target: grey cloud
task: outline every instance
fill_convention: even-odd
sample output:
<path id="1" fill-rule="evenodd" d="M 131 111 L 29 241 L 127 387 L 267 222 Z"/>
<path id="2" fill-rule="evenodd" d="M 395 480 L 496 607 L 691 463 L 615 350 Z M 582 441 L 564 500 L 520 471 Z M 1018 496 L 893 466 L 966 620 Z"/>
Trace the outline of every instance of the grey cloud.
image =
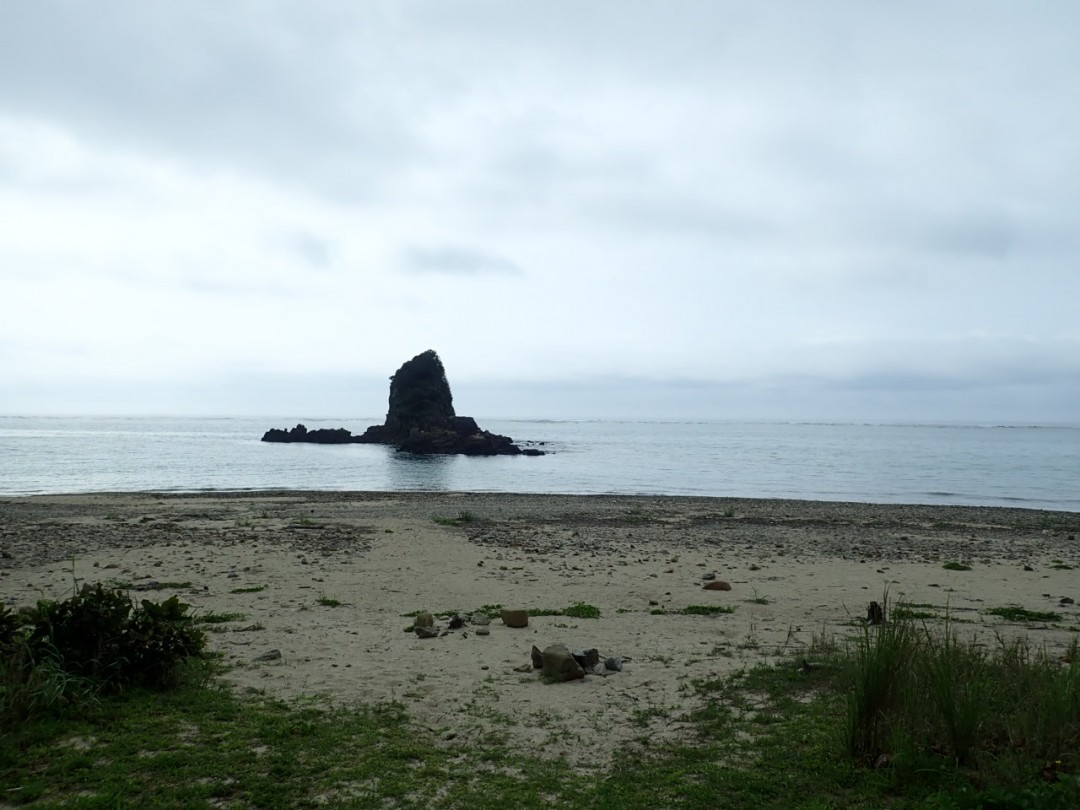
<path id="1" fill-rule="evenodd" d="M 434 274 L 456 276 L 496 275 L 515 276 L 522 275 L 522 270 L 517 264 L 503 257 L 467 248 L 445 246 L 431 249 L 413 248 L 404 256 L 404 268 L 406 272 L 416 274 Z"/>
<path id="2" fill-rule="evenodd" d="M 111 146 L 195 156 L 212 164 L 255 169 L 267 175 L 289 177 L 345 197 L 362 198 L 382 189 L 383 165 L 408 153 L 413 148 L 393 84 L 363 81 L 370 65 L 352 65 L 352 53 L 364 53 L 371 62 L 378 60 L 378 34 L 374 12 L 341 23 L 333 5 L 266 4 L 255 19 L 230 4 L 195 2 L 180 5 L 113 2 L 94 4 L 44 2 L 4 6 L 0 28 L 0 75 L 21 79 L 0 83 L 0 104 L 23 114 L 63 122 L 88 138 Z"/>
<path id="3" fill-rule="evenodd" d="M 300 254 L 312 268 L 322 270 L 331 266 L 334 249 L 333 243 L 307 232 L 303 232 L 296 235 L 293 241 L 296 252 Z"/>

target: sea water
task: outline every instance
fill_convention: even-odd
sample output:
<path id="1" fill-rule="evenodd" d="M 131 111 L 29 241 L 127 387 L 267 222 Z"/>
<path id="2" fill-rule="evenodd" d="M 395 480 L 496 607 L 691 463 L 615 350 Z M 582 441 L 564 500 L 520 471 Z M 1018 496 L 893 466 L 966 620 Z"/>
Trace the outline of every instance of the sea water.
<path id="1" fill-rule="evenodd" d="M 234 491 L 280 489 L 398 491 L 455 491 L 585 494 L 648 494 L 809 499 L 860 502 L 992 505 L 1080 511 L 1080 426 L 811 423 L 718 421 L 676 422 L 618 420 L 538 421 L 478 419 L 484 428 L 539 446 L 548 453 L 540 457 L 413 456 L 379 445 L 319 445 L 262 443 L 259 438 L 269 427 L 292 427 L 297 418 L 231 417 L 214 418 L 0 416 L 0 495 L 136 491 Z M 309 428 L 344 427 L 358 433 L 381 417 L 303 420 Z"/>

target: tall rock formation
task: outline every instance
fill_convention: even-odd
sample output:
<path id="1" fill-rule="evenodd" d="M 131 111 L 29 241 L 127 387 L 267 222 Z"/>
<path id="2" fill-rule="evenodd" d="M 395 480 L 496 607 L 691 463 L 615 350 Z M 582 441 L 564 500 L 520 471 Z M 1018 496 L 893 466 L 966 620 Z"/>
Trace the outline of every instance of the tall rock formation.
<path id="1" fill-rule="evenodd" d="M 455 415 L 451 392 L 442 363 L 435 351 L 429 350 L 404 363 L 391 378 L 388 412 L 384 424 L 371 426 L 359 437 L 343 428 L 309 430 L 301 424 L 290 430 L 270 429 L 261 439 L 268 442 L 307 442 L 331 444 L 356 443 L 375 443 L 395 445 L 399 450 L 423 454 L 512 455 L 543 455 L 543 451 L 533 448 L 522 450 L 508 437 L 481 430 L 473 418 Z"/>
<path id="2" fill-rule="evenodd" d="M 519 454 L 524 452 L 508 437 L 481 430 L 473 418 L 455 415 L 452 395 L 442 363 L 435 351 L 428 350 L 407 361 L 391 378 L 387 417 L 383 425 L 370 426 L 359 438 L 360 442 L 393 444 L 400 450 L 417 453 L 485 455 Z M 541 451 L 527 450 L 527 454 L 538 455 Z"/>

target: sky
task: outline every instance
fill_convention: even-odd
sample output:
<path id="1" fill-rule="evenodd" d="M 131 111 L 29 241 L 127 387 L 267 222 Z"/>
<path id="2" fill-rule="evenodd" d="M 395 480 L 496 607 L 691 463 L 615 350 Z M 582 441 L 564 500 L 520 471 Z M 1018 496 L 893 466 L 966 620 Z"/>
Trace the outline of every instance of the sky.
<path id="1" fill-rule="evenodd" d="M 0 413 L 354 416 L 385 413 L 389 377 L 406 359 L 434 348 L 445 364 L 458 412 L 479 417 L 938 420 L 1037 423 L 1080 422 L 1080 6 L 1070 1 L 939 0 L 893 3 L 846 0 L 514 2 L 510 0 L 184 0 L 0 0 Z"/>

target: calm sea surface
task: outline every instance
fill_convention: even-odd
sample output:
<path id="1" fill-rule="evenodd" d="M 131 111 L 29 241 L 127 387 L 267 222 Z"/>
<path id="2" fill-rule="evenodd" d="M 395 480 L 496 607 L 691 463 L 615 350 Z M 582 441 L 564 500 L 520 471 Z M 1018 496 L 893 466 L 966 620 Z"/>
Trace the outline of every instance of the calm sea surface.
<path id="1" fill-rule="evenodd" d="M 269 427 L 291 427 L 296 418 L 202 418 L 0 417 L 0 495 L 110 491 L 175 491 L 283 489 L 404 491 L 408 490 L 591 494 L 650 494 L 765 497 L 893 503 L 1000 505 L 1080 512 L 1080 426 L 1015 426 L 769 423 L 761 422 L 546 421 L 479 420 L 482 426 L 520 441 L 544 442 L 544 457 L 416 457 L 373 445 L 329 446 L 261 443 L 260 436 Z M 304 421 L 309 428 L 343 426 L 357 433 L 382 417 Z"/>

